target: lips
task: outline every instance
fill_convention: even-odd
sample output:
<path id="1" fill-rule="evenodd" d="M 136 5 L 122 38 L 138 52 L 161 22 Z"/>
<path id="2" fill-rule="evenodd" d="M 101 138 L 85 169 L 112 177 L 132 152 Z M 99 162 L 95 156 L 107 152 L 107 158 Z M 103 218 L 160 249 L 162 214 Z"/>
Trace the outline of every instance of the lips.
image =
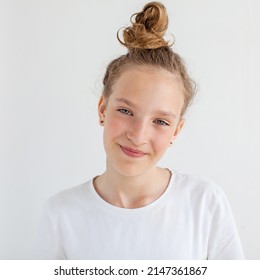
<path id="1" fill-rule="evenodd" d="M 124 154 L 126 154 L 126 155 L 134 158 L 138 158 L 142 157 L 146 155 L 147 154 L 143 152 L 138 150 L 133 149 L 128 147 L 122 146 L 120 144 L 120 147 Z"/>

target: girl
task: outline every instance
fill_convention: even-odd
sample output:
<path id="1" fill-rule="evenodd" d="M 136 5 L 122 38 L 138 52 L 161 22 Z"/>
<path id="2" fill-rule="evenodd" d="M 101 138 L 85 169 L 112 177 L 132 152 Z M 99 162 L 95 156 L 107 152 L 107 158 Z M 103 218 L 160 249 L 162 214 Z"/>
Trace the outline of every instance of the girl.
<path id="1" fill-rule="evenodd" d="M 49 199 L 45 207 L 37 248 L 37 257 L 45 259 L 244 259 L 243 254 L 233 217 L 227 200 L 222 190 L 215 184 L 199 176 L 181 174 L 169 168 L 158 167 L 157 163 L 179 134 L 184 124 L 183 116 L 195 93 L 195 85 L 188 75 L 180 56 L 171 49 L 164 37 L 168 24 L 168 19 L 165 7 L 159 1 L 146 4 L 141 12 L 134 14 L 131 19 L 132 25 L 123 31 L 123 39 L 117 38 L 128 50 L 127 54 L 120 56 L 109 64 L 103 81 L 104 89 L 98 105 L 99 120 L 104 129 L 104 146 L 107 159 L 104 173 L 83 184 L 64 191 Z"/>

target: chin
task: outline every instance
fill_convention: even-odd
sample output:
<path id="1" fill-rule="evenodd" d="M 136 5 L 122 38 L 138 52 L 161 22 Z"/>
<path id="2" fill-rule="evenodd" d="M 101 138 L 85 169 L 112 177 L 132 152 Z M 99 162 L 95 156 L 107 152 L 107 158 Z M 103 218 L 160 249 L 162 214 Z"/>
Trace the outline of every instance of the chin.
<path id="1" fill-rule="evenodd" d="M 112 167 L 116 172 L 122 176 L 129 177 L 136 177 L 146 173 L 147 171 L 151 170 L 152 166 L 141 166 L 137 164 L 117 164 Z"/>
<path id="2" fill-rule="evenodd" d="M 146 173 L 152 169 L 156 166 L 157 162 L 151 155 L 146 155 L 145 157 L 139 158 L 134 158 L 124 155 L 120 148 L 120 153 L 116 153 L 119 151 L 114 151 L 114 153 L 110 153 L 110 155 L 107 155 L 107 169 L 113 170 L 117 173 L 122 176 L 129 177 L 136 177 Z"/>

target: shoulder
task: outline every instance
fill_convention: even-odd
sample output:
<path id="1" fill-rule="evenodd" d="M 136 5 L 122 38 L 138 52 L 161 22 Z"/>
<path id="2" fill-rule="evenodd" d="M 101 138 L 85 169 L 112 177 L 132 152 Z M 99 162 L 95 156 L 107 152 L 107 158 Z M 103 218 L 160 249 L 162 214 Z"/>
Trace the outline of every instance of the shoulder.
<path id="1" fill-rule="evenodd" d="M 221 187 L 216 183 L 214 181 L 207 177 L 196 174 L 190 174 L 174 171 L 173 173 L 175 176 L 175 180 L 179 187 L 183 188 L 188 189 L 191 191 L 195 190 L 198 191 L 205 191 L 215 193 L 219 193 L 223 192 Z"/>
<path id="2" fill-rule="evenodd" d="M 52 212 L 52 214 L 56 212 L 57 214 L 59 213 L 63 213 L 67 211 L 74 211 L 72 210 L 79 207 L 82 205 L 86 204 L 86 202 L 89 198 L 89 195 L 92 183 L 92 179 L 88 181 L 83 183 L 64 190 L 52 196 L 46 201 L 45 206 L 46 210 Z"/>
<path id="3" fill-rule="evenodd" d="M 173 186 L 173 191 L 175 191 L 175 196 L 177 199 L 179 207 L 183 207 L 184 211 L 188 211 L 189 215 L 193 215 L 203 217 L 209 221 L 214 221 L 214 223 L 219 224 L 224 220 L 232 220 L 232 211 L 228 200 L 223 190 L 220 186 L 210 179 L 204 176 L 199 175 L 195 174 L 187 174 L 175 172 L 175 178 Z"/>
<path id="4" fill-rule="evenodd" d="M 173 172 L 175 175 L 175 187 L 176 193 L 180 194 L 185 197 L 191 201 L 199 203 L 207 203 L 213 207 L 222 202 L 226 202 L 226 197 L 224 192 L 222 188 L 216 183 L 212 180 L 204 176 L 196 174 L 188 174 L 177 172 Z"/>

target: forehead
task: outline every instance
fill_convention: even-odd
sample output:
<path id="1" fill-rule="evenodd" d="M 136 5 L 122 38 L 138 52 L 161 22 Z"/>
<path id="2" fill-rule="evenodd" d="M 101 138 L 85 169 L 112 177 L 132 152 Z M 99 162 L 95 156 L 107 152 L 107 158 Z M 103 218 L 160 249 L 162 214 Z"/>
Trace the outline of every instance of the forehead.
<path id="1" fill-rule="evenodd" d="M 112 93 L 109 99 L 116 101 L 125 99 L 129 100 L 138 107 L 149 109 L 158 109 L 158 110 L 167 108 L 168 110 L 181 111 L 184 102 L 183 87 L 181 80 L 178 76 L 164 69 L 146 66 L 134 66 L 123 71 L 115 83 L 113 87 Z"/>

